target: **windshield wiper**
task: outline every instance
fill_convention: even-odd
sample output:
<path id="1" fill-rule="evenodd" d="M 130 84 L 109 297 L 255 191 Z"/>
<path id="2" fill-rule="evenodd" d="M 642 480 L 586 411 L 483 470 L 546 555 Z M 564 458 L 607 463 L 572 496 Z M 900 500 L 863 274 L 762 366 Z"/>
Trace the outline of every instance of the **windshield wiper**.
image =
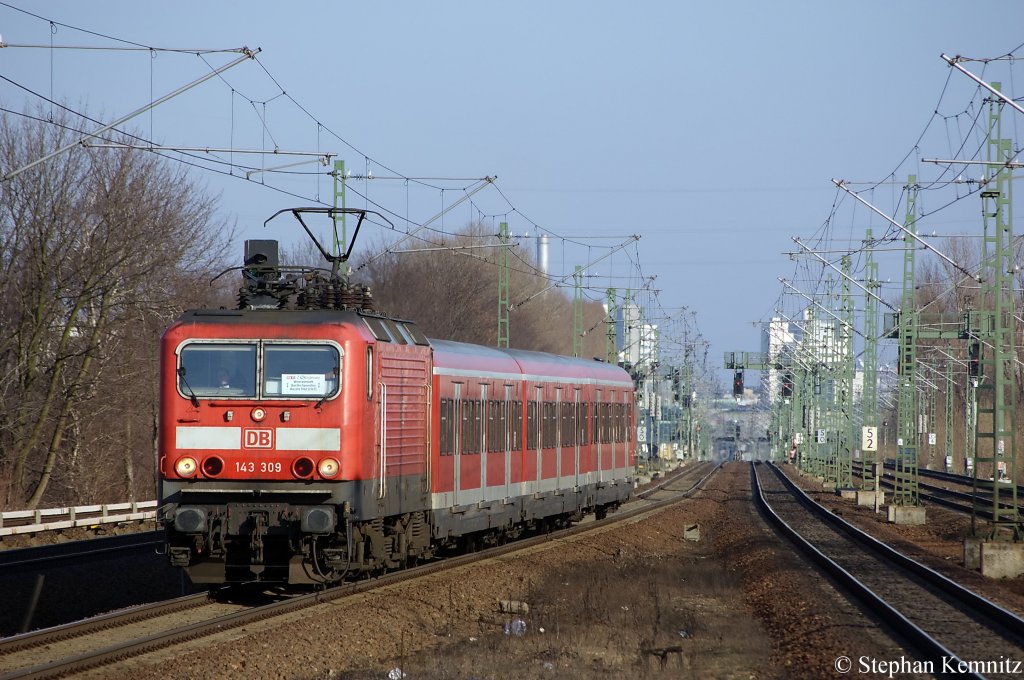
<path id="1" fill-rule="evenodd" d="M 176 374 L 180 377 L 183 384 L 188 389 L 191 404 L 198 409 L 199 405 L 199 401 L 185 378 L 186 370 L 184 366 L 182 366 L 177 369 Z"/>

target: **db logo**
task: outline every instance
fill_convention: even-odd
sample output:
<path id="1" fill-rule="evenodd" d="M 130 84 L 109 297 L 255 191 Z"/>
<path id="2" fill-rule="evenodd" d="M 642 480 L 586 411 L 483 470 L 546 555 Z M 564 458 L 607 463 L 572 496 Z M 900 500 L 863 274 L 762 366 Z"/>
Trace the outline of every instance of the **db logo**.
<path id="1" fill-rule="evenodd" d="M 273 429 L 243 429 L 244 443 L 244 448 L 273 449 Z"/>

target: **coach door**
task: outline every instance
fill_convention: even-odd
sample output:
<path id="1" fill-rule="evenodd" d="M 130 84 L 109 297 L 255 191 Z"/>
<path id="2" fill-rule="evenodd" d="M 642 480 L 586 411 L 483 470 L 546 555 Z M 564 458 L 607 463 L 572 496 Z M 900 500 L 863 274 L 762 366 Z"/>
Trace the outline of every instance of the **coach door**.
<path id="1" fill-rule="evenodd" d="M 598 479 L 599 483 L 604 481 L 604 471 L 602 441 L 600 425 L 601 403 L 601 390 L 596 388 L 591 417 L 591 445 L 596 452 L 597 461 Z"/>
<path id="2" fill-rule="evenodd" d="M 555 478 L 559 480 L 555 488 L 564 488 L 565 484 L 562 481 L 562 421 L 565 420 L 562 402 L 562 387 L 555 387 L 555 394 Z"/>
<path id="3" fill-rule="evenodd" d="M 541 492 L 543 477 L 542 457 L 543 439 L 543 395 L 542 386 L 538 385 L 534 387 L 534 421 L 532 429 L 534 438 L 533 440 L 535 451 L 535 463 L 534 492 Z"/>
<path id="4" fill-rule="evenodd" d="M 504 400 L 500 403 L 501 414 L 500 421 L 502 425 L 499 430 L 503 437 L 502 446 L 504 453 L 504 499 L 510 498 L 511 459 L 511 453 L 513 438 L 512 432 L 516 424 L 513 417 L 512 392 L 514 386 L 505 384 L 504 389 Z"/>
<path id="5" fill-rule="evenodd" d="M 574 489 L 578 490 L 580 483 L 580 453 L 579 420 L 581 415 L 580 392 L 580 388 L 574 388 L 573 401 L 571 407 L 570 418 L 571 436 L 570 443 L 574 448 Z"/>
<path id="6" fill-rule="evenodd" d="M 477 432 L 480 439 L 476 443 L 479 454 L 477 458 L 480 465 L 480 501 L 488 500 L 488 482 L 487 475 L 489 442 L 487 438 L 488 432 L 486 425 L 488 421 L 488 384 L 480 383 L 479 404 Z"/>
<path id="7" fill-rule="evenodd" d="M 462 383 L 453 383 L 454 391 L 452 409 L 454 436 L 453 449 L 453 485 L 452 506 L 458 505 L 460 501 L 461 471 L 462 458 L 463 420 Z"/>

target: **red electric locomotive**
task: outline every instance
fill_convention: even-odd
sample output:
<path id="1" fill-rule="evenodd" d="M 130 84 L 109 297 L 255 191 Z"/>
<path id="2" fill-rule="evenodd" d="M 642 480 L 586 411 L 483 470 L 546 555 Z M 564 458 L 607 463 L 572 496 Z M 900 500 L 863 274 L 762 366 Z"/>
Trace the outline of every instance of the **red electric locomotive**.
<path id="1" fill-rule="evenodd" d="M 505 540 L 526 531 L 567 524 L 591 511 L 601 516 L 630 497 L 634 462 L 633 380 L 621 368 L 597 361 L 427 339 L 413 323 L 373 312 L 367 290 L 352 286 L 338 273 L 348 254 L 334 257 L 316 243 L 332 270 L 280 267 L 275 241 L 248 241 L 238 310 L 189 310 L 165 332 L 162 341 L 159 484 L 160 520 L 166 528 L 170 564 L 185 568 L 193 582 L 214 584 L 257 580 L 290 583 L 321 583 L 402 566 L 449 548 Z M 301 216 L 305 213 L 335 213 L 333 209 L 305 208 L 291 211 L 312 237 Z"/>

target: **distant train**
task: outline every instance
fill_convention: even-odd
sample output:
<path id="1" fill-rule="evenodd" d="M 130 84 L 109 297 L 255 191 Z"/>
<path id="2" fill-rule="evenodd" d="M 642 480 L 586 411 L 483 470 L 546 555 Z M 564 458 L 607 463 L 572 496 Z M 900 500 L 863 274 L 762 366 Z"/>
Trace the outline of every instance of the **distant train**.
<path id="1" fill-rule="evenodd" d="M 325 583 L 405 566 L 446 551 L 502 542 L 527 532 L 565 525 L 592 511 L 600 518 L 630 497 L 635 459 L 634 385 L 627 371 L 607 363 L 541 353 L 427 339 L 414 323 L 373 312 L 368 290 L 349 284 L 339 271 L 348 254 L 332 255 L 316 242 L 330 269 L 279 266 L 276 241 L 247 241 L 238 308 L 186 311 L 162 337 L 159 473 L 160 522 L 165 526 L 170 564 L 185 568 L 193 582 L 211 584 L 236 582 Z M 305 207 L 291 211 L 310 235 L 302 215 L 340 211 Z M 361 225 L 367 211 L 345 210 L 357 214 Z"/>

